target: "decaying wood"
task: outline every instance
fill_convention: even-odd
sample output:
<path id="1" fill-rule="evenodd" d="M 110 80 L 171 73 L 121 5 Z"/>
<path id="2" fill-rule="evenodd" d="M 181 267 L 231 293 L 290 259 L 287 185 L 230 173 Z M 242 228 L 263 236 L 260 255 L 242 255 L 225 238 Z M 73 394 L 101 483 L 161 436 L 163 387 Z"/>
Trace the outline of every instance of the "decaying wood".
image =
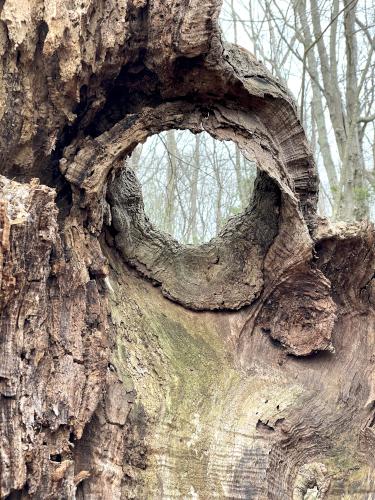
<path id="1" fill-rule="evenodd" d="M 220 0 L 138 0 L 26 1 L 6 0 L 0 3 L 1 76 L 0 103 L 0 194 L 0 287 L 1 315 L 0 346 L 0 497 L 13 499 L 212 498 L 302 499 L 314 494 L 319 498 L 371 498 L 375 491 L 374 418 L 374 229 L 371 225 L 333 226 L 316 216 L 317 178 L 314 162 L 292 100 L 285 89 L 246 50 L 222 43 L 217 24 Z M 134 147 L 152 134 L 173 128 L 207 131 L 217 139 L 235 141 L 247 157 L 256 161 L 260 172 L 247 211 L 229 221 L 219 236 L 201 247 L 185 247 L 152 226 L 144 214 L 141 190 L 130 166 L 123 163 Z"/>

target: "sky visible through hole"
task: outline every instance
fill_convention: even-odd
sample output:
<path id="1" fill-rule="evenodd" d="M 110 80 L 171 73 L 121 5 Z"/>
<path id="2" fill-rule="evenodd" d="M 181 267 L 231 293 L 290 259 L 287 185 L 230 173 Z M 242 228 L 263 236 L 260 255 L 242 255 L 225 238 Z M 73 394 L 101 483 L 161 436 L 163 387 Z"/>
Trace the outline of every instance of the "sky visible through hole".
<path id="1" fill-rule="evenodd" d="M 256 172 L 256 164 L 246 159 L 237 146 L 232 141 L 218 141 L 205 132 L 194 134 L 187 130 L 170 130 L 151 137 L 143 144 L 137 146 L 129 160 L 129 164 L 135 171 L 142 187 L 146 215 L 156 227 L 170 234 L 180 242 L 186 244 L 200 244 L 208 241 L 217 234 L 229 218 L 243 211 L 249 203 L 253 189 Z"/>

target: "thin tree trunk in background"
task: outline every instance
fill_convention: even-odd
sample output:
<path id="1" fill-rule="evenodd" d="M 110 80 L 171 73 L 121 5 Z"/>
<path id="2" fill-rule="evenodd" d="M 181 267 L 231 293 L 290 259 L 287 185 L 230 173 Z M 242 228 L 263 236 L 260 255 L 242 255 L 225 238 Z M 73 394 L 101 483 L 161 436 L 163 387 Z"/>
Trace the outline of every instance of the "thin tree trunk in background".
<path id="1" fill-rule="evenodd" d="M 331 147 L 329 143 L 324 110 L 323 99 L 318 83 L 320 79 L 318 71 L 318 62 L 315 56 L 315 49 L 311 49 L 307 55 L 307 62 L 311 76 L 312 96 L 312 116 L 317 128 L 317 138 L 322 159 L 327 175 L 333 200 L 338 200 L 339 194 L 339 182 L 334 163 L 332 158 Z M 295 8 L 299 16 L 302 29 L 302 40 L 304 45 L 305 51 L 312 45 L 313 41 L 306 14 L 306 4 L 303 0 L 301 1 L 295 0 Z M 335 213 L 335 201 L 333 209 Z"/>
<path id="2" fill-rule="evenodd" d="M 342 195 L 339 208 L 339 215 L 346 220 L 358 219 L 362 219 L 368 216 L 369 212 L 368 201 L 368 196 L 365 183 L 364 172 L 364 162 L 361 147 L 359 133 L 359 116 L 360 114 L 358 84 L 357 80 L 358 76 L 358 51 L 355 30 L 355 19 L 357 2 L 349 0 L 344 0 L 344 4 L 346 8 L 344 15 L 344 22 L 346 53 L 347 60 L 346 77 L 346 112 L 347 122 L 346 126 L 347 134 L 347 140 L 345 144 L 345 151 L 342 165 L 344 182 L 342 188 Z"/>
<path id="3" fill-rule="evenodd" d="M 175 224 L 176 191 L 177 189 L 177 145 L 174 130 L 168 130 L 166 133 L 166 142 L 168 157 L 167 184 L 166 189 L 165 212 L 164 230 L 173 235 Z"/>
<path id="4" fill-rule="evenodd" d="M 345 115 L 342 102 L 341 93 L 337 80 L 332 79 L 331 74 L 331 69 L 335 75 L 336 71 L 337 60 L 329 61 L 327 50 L 325 46 L 323 37 L 321 37 L 322 30 L 319 6 L 316 0 L 311 0 L 311 16 L 314 36 L 314 40 L 318 40 L 317 45 L 319 56 L 321 72 L 323 81 L 324 95 L 327 102 L 329 112 L 333 126 L 339 153 L 342 161 L 344 154 L 346 138 L 345 125 L 344 119 Z"/>
<path id="5" fill-rule="evenodd" d="M 198 193 L 198 183 L 200 168 L 200 141 L 201 139 L 198 133 L 195 137 L 195 146 L 194 151 L 193 166 L 191 174 L 190 201 L 190 219 L 189 223 L 190 233 L 188 239 L 190 241 L 194 244 L 198 244 L 197 215 Z M 204 204 L 204 199 L 200 201 Z"/>
<path id="6" fill-rule="evenodd" d="M 200 231 L 201 241 L 206 241 L 209 239 L 207 236 L 209 233 L 208 223 L 208 219 L 204 211 L 206 208 L 207 210 L 207 204 L 199 203 L 197 210 L 199 218 L 199 224 L 201 229 Z M 205 176 L 202 176 L 201 182 L 201 186 L 202 192 L 207 179 Z M 210 203 L 212 203 L 212 199 L 210 199 L 206 201 Z"/>
<path id="7" fill-rule="evenodd" d="M 238 194 L 240 201 L 240 205 L 241 209 L 245 208 L 247 205 L 250 199 L 246 199 L 246 193 L 244 189 L 244 182 L 242 173 L 241 160 L 241 154 L 239 149 L 237 145 L 235 145 L 235 163 L 234 161 L 235 170 L 237 185 Z"/>
<path id="8" fill-rule="evenodd" d="M 312 90 L 313 94 L 312 107 L 312 116 L 317 129 L 317 141 L 319 145 L 319 150 L 321 154 L 324 167 L 326 171 L 331 192 L 331 197 L 333 201 L 333 206 L 334 214 L 336 211 L 336 207 L 338 203 L 339 193 L 339 182 L 332 156 L 331 149 L 328 139 L 328 134 L 322 100 L 321 96 L 314 82 L 312 82 Z"/>
<path id="9" fill-rule="evenodd" d="M 215 139 L 212 138 L 213 150 L 212 162 L 216 183 L 216 188 L 215 211 L 215 216 L 216 232 L 217 234 L 220 230 L 222 222 L 222 200 L 223 188 L 220 170 L 218 163 L 216 148 L 216 144 Z"/>
<path id="10" fill-rule="evenodd" d="M 176 199 L 178 203 L 178 210 L 176 206 L 175 212 L 174 227 L 174 231 L 173 235 L 180 241 L 183 243 L 188 243 L 189 241 L 188 237 L 189 229 L 189 216 L 187 207 L 185 207 L 185 199 L 181 195 L 178 184 L 177 182 L 176 189 Z"/>

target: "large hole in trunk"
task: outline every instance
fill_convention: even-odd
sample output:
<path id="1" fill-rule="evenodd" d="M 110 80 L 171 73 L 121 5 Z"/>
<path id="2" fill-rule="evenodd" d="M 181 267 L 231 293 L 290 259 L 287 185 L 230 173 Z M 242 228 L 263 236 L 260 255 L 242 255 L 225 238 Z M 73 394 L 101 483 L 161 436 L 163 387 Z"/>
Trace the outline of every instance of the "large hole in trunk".
<path id="1" fill-rule="evenodd" d="M 194 134 L 188 130 L 170 130 L 150 137 L 145 143 L 137 146 L 128 162 L 136 174 L 142 186 L 145 214 L 156 227 L 168 233 L 181 243 L 198 245 L 207 242 L 218 234 L 230 218 L 243 212 L 249 204 L 253 191 L 257 170 L 255 161 L 248 160 L 241 152 L 238 146 L 233 141 L 219 141 L 205 132 Z"/>
<path id="2" fill-rule="evenodd" d="M 189 130 L 176 132 L 172 129 L 158 135 L 151 136 L 151 142 L 135 148 L 129 160 L 118 170 L 108 186 L 107 197 L 111 209 L 112 230 L 115 245 L 126 262 L 137 269 L 141 274 L 160 286 L 165 296 L 189 308 L 199 310 L 226 309 L 238 309 L 253 302 L 260 294 L 263 284 L 263 260 L 279 229 L 279 216 L 282 202 L 278 185 L 265 171 L 257 170 L 255 162 L 241 155 L 239 148 L 233 142 L 216 140 L 209 133 L 193 135 Z M 192 200 L 195 196 L 195 223 L 192 224 Z M 177 134 L 185 147 L 181 147 L 182 156 L 177 149 Z M 226 214 L 223 209 L 225 195 L 228 201 Z M 244 176 L 241 183 L 235 174 Z M 236 173 L 236 159 L 240 170 Z M 242 189 L 242 202 L 238 191 Z M 218 207 L 221 214 L 220 221 L 218 215 Z M 202 151 L 203 163 L 199 157 Z M 143 180 L 143 194 L 140 181 Z"/>

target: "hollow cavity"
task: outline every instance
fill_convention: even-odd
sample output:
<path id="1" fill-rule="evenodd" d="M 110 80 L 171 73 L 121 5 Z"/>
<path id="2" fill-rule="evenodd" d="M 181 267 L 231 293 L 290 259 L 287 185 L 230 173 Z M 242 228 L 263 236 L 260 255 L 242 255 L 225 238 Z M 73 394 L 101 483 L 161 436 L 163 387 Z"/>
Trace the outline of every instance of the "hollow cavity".
<path id="1" fill-rule="evenodd" d="M 245 158 L 236 144 L 231 141 L 219 141 L 206 132 L 195 134 L 188 130 L 169 130 L 149 137 L 145 143 L 138 145 L 131 155 L 129 163 L 136 174 L 142 186 L 145 213 L 154 226 L 170 234 L 182 244 L 203 244 L 216 236 L 230 218 L 244 211 L 249 204 L 253 192 L 256 173 L 256 163 Z"/>

